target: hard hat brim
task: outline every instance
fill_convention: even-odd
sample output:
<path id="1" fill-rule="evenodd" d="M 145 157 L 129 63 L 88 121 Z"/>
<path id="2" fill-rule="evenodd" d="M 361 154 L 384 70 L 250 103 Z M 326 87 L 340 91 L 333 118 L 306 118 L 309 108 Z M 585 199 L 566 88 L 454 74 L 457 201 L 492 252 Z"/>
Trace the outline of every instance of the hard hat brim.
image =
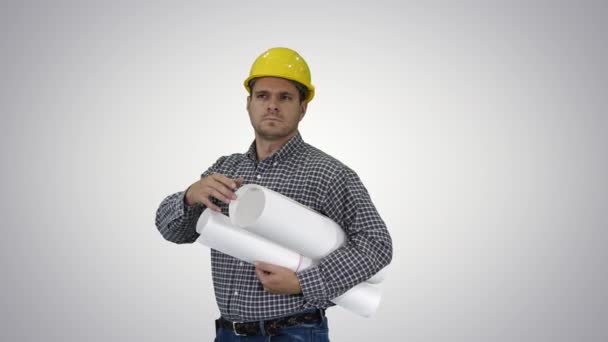
<path id="1" fill-rule="evenodd" d="M 270 77 L 282 78 L 288 80 L 292 81 L 297 82 L 305 86 L 308 90 L 308 95 L 306 99 L 305 100 L 306 102 L 310 102 L 314 97 L 315 93 L 315 89 L 313 85 L 311 84 L 306 84 L 301 82 L 301 81 L 288 77 L 280 76 L 276 75 L 262 74 L 257 74 L 255 75 L 251 75 L 244 81 L 244 85 L 249 94 L 251 94 L 251 90 L 249 85 L 251 81 L 252 80 L 257 78 Z"/>

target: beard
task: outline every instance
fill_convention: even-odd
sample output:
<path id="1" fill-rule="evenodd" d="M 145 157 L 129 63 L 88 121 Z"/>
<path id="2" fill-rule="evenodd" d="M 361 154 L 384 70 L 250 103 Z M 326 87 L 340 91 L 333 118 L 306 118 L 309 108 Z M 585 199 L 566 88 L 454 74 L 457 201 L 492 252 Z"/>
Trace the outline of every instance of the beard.
<path id="1" fill-rule="evenodd" d="M 290 136 L 297 130 L 298 126 L 297 124 L 292 126 L 290 125 L 285 125 L 285 122 L 281 121 L 262 121 L 255 125 L 254 124 L 254 129 L 257 135 L 261 138 L 272 141 L 275 140 L 280 140 Z"/>

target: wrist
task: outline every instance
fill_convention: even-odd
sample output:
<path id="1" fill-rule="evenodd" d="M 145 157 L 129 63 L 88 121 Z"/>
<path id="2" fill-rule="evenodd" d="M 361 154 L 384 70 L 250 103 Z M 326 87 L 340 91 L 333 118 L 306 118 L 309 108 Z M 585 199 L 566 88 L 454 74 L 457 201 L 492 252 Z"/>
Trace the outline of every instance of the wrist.
<path id="1" fill-rule="evenodd" d="M 191 186 L 189 186 L 184 193 L 183 201 L 186 206 L 191 207 L 195 206 L 197 204 L 191 200 L 188 195 L 190 190 Z"/>

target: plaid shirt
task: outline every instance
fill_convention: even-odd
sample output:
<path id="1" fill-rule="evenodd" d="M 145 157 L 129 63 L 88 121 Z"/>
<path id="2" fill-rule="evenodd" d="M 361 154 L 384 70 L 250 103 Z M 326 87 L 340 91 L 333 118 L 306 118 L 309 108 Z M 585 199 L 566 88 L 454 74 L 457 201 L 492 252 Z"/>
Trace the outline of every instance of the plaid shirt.
<path id="1" fill-rule="evenodd" d="M 215 250 L 211 249 L 212 275 L 216 299 L 221 315 L 226 319 L 234 321 L 249 321 L 262 320 L 289 315 L 311 308 L 326 308 L 333 305 L 330 300 L 340 295 L 353 286 L 369 278 L 390 263 L 392 256 L 392 241 L 385 225 L 374 206 L 367 191 L 355 172 L 337 160 L 303 141 L 299 132 L 271 156 L 261 161 L 257 160 L 255 140 L 247 152 L 220 157 L 201 177 L 215 173 L 219 173 L 231 178 L 244 177 L 244 184 L 259 184 L 291 198 L 328 217 L 340 225 L 347 235 L 347 243 L 327 256 L 317 265 L 297 273 L 302 291 L 300 295 L 282 295 L 265 292 L 257 277 L 253 266 Z M 157 228 L 166 240 L 176 243 L 193 243 L 199 236 L 196 229 L 197 220 L 204 209 L 204 205 L 188 206 L 184 202 L 185 190 L 169 196 L 162 201 L 156 215 Z M 228 215 L 228 205 L 213 199 L 225 215 Z"/>

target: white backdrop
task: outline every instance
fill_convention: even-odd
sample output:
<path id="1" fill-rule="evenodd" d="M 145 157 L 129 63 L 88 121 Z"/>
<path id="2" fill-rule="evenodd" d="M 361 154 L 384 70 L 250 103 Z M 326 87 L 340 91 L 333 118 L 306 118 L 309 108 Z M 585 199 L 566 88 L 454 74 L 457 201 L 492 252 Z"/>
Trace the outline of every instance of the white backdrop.
<path id="1" fill-rule="evenodd" d="M 349 165 L 361 176 L 394 239 L 394 258 L 378 314 L 367 320 L 336 307 L 329 311 L 330 337 L 337 341 L 607 341 L 607 326 L 608 160 L 607 113 L 608 7 L 602 2 L 433 2 L 375 1 L 358 4 L 344 1 L 173 2 L 81 1 L 3 1 L 0 7 L 0 84 L 1 222 L 0 341 L 211 341 L 218 311 L 212 292 L 208 249 L 200 245 L 174 245 L 163 240 L 153 223 L 157 206 L 166 195 L 185 188 L 221 155 L 245 151 L 254 137 L 245 109 L 244 80 L 254 59 L 268 47 L 285 46 L 298 50 L 310 64 L 317 93 L 300 128 L 304 139 Z"/>

